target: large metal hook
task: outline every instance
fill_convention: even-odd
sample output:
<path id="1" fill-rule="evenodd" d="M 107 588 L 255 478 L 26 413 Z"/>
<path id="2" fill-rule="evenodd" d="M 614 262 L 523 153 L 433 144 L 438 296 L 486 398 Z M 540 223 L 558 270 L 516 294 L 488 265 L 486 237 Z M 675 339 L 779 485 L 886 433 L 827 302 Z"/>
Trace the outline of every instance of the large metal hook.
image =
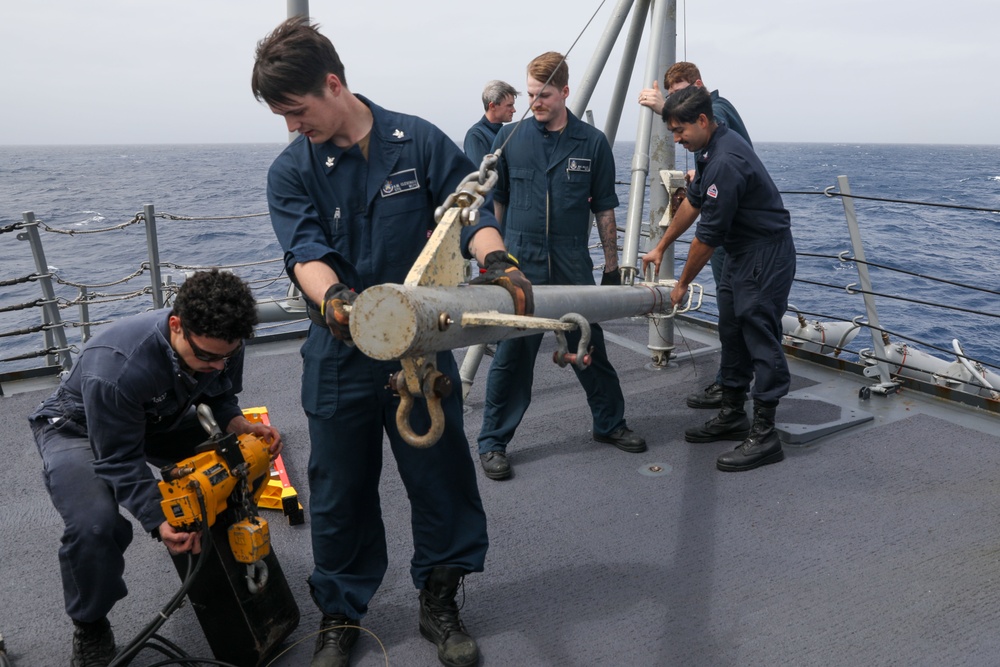
<path id="1" fill-rule="evenodd" d="M 561 367 L 571 364 L 579 370 L 584 370 L 591 364 L 590 348 L 591 330 L 589 322 L 579 314 L 569 313 L 560 318 L 560 321 L 574 323 L 581 333 L 576 353 L 569 353 L 565 332 L 558 330 L 554 331 L 559 348 L 553 353 L 553 361 Z"/>
<path id="2" fill-rule="evenodd" d="M 266 586 L 269 573 L 267 563 L 262 559 L 247 565 L 247 581 L 248 591 L 252 594 L 256 594 Z"/>
<path id="3" fill-rule="evenodd" d="M 416 434 L 410 424 L 410 416 L 415 400 L 407 384 L 403 371 L 399 371 L 390 378 L 390 387 L 400 395 L 400 403 L 396 415 L 396 427 L 401 437 L 410 445 L 417 448 L 425 448 L 434 445 L 444 433 L 445 421 L 441 400 L 451 393 L 452 385 L 450 378 L 434 369 L 424 379 L 422 389 L 431 423 L 427 432 L 423 435 Z"/>

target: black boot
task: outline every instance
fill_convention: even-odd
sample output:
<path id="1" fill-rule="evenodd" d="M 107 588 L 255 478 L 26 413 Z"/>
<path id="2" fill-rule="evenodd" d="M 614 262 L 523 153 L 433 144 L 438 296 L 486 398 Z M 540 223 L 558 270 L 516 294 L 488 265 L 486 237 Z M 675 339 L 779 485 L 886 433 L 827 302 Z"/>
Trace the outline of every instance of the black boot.
<path id="1" fill-rule="evenodd" d="M 709 420 L 702 426 L 685 430 L 685 441 L 690 442 L 701 443 L 723 440 L 743 440 L 750 434 L 750 423 L 747 418 L 744 407 L 745 399 L 745 391 L 724 388 L 722 393 L 721 408 L 717 416 Z"/>
<path id="2" fill-rule="evenodd" d="M 718 382 L 714 382 L 700 392 L 693 393 L 687 397 L 686 402 L 687 406 L 697 409 L 716 409 L 721 408 L 723 387 Z"/>
<path id="3" fill-rule="evenodd" d="M 456 592 L 464 574 L 461 569 L 450 567 L 434 567 L 420 595 L 419 628 L 424 637 L 437 645 L 439 660 L 449 667 L 469 667 L 478 664 L 479 655 L 477 643 L 467 632 L 459 616 L 459 609 L 455 601 Z"/>
<path id="4" fill-rule="evenodd" d="M 345 667 L 349 665 L 351 652 L 359 636 L 358 621 L 341 614 L 324 614 L 320 626 L 321 633 L 317 636 L 316 647 L 309 667 Z"/>
<path id="5" fill-rule="evenodd" d="M 105 617 L 98 621 L 87 623 L 73 621 L 75 627 L 72 648 L 71 667 L 106 667 L 113 659 L 116 652 L 115 639 L 109 623 Z"/>
<path id="6" fill-rule="evenodd" d="M 784 457 L 779 437 L 774 428 L 776 406 L 765 406 L 755 401 L 753 423 L 749 436 L 731 452 L 726 452 L 717 458 L 717 469 L 724 471 L 744 471 L 781 461 Z"/>

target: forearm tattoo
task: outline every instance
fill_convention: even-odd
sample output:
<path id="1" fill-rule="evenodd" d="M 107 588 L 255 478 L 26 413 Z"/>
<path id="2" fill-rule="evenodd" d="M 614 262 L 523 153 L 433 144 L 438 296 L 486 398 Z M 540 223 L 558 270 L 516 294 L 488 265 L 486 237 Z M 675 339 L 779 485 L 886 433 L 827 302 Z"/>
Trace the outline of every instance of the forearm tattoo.
<path id="1" fill-rule="evenodd" d="M 598 229 L 599 237 L 603 246 L 605 261 L 605 271 L 610 271 L 618 268 L 617 228 L 616 226 L 614 210 L 599 211 L 595 216 Z"/>

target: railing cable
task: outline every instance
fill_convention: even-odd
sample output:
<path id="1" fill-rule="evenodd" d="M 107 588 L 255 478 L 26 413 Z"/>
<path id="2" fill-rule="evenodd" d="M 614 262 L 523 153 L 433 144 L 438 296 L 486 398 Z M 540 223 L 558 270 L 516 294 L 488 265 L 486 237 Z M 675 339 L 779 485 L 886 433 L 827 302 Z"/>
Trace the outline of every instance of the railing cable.
<path id="1" fill-rule="evenodd" d="M 0 363 L 28 359 L 56 354 L 65 351 L 76 352 L 77 348 L 74 346 L 70 346 L 66 348 L 52 347 L 45 349 L 10 357 L 0 358 Z"/>
<path id="2" fill-rule="evenodd" d="M 60 284 L 74 287 L 87 289 L 109 287 L 116 285 L 122 284 L 146 272 L 149 268 L 148 262 L 143 262 L 138 269 L 131 274 L 119 280 L 107 283 L 93 284 L 78 283 L 55 276 L 55 280 Z"/>
<path id="3" fill-rule="evenodd" d="M 794 278 L 795 282 L 830 288 L 838 290 L 843 290 L 850 294 L 868 294 L 885 298 L 923 305 L 932 306 L 944 309 L 984 316 L 996 318 L 1000 318 L 1000 314 L 955 306 L 879 292 L 873 291 L 867 291 L 860 288 L 856 287 L 856 283 L 851 283 L 845 286 L 835 285 L 802 278 Z"/>
<path id="4" fill-rule="evenodd" d="M 29 274 L 29 275 L 17 278 L 6 280 L 0 281 L 0 287 L 13 286 L 13 285 L 25 283 L 37 280 L 40 276 L 37 274 Z"/>
<path id="5" fill-rule="evenodd" d="M 0 307 L 0 313 L 4 312 L 8 312 L 26 309 L 28 308 L 39 307 L 49 302 L 43 299 L 36 299 L 38 300 L 8 306 Z"/>
<path id="6" fill-rule="evenodd" d="M 131 225 L 136 224 L 144 219 L 143 213 L 139 212 L 130 220 L 115 226 L 98 229 L 62 229 L 49 226 L 44 221 L 37 219 L 35 221 L 41 229 L 48 232 L 69 235 L 71 236 L 76 235 L 102 233 L 122 229 Z"/>
<path id="7" fill-rule="evenodd" d="M 911 200 L 866 196 L 854 194 L 846 194 L 832 191 L 836 186 L 830 185 L 822 191 L 779 191 L 779 194 L 824 196 L 829 198 L 838 197 L 881 202 L 906 204 L 911 205 L 944 208 L 960 210 L 994 213 L 1000 213 L 1000 209 L 984 207 L 978 207 L 930 202 L 923 202 Z"/>
<path id="8" fill-rule="evenodd" d="M 171 220 L 182 221 L 215 221 L 241 219 L 268 216 L 271 214 L 266 213 L 259 213 L 239 215 L 212 217 L 203 217 L 185 216 L 168 213 L 156 213 L 155 217 Z"/>
<path id="9" fill-rule="evenodd" d="M 48 326 L 44 324 L 40 324 L 32 327 L 4 332 L 0 332 L 0 338 L 27 334 L 39 332 L 45 330 Z"/>
<path id="10" fill-rule="evenodd" d="M 896 267 L 858 259 L 854 257 L 845 255 L 847 251 L 844 251 L 838 255 L 833 255 L 817 253 L 796 252 L 796 256 L 839 260 L 845 263 L 853 262 L 887 270 L 940 283 L 995 295 L 1000 295 L 1000 291 L 995 290 L 959 282 L 947 280 L 924 274 L 919 273 Z"/>

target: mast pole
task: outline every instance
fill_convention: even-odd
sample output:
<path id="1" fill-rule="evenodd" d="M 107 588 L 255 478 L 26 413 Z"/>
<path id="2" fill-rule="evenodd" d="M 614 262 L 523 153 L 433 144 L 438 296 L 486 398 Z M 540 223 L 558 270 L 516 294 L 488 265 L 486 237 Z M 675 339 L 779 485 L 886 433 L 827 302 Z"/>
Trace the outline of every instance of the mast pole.
<path id="1" fill-rule="evenodd" d="M 309 0 L 287 0 L 287 18 L 291 18 L 299 16 L 309 17 Z M 288 132 L 288 142 L 291 143 L 296 137 L 298 133 L 292 132 Z"/>

